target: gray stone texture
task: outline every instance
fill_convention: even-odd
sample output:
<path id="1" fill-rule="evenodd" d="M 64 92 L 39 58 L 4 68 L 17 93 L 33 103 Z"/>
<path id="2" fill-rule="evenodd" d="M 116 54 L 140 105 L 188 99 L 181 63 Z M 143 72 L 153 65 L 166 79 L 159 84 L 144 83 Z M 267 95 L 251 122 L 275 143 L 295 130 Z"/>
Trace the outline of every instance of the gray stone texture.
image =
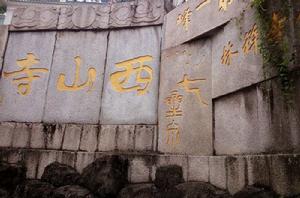
<path id="1" fill-rule="evenodd" d="M 299 66 L 300 64 L 300 55 L 299 57 L 300 51 L 300 2 L 296 0 L 292 0 L 292 4 L 293 8 L 292 16 L 294 16 L 295 17 L 290 20 L 294 20 L 292 24 L 294 25 L 294 36 L 293 34 L 294 42 L 294 48 L 296 56 L 296 65 Z"/>
<path id="2" fill-rule="evenodd" d="M 219 9 L 219 1 L 213 0 L 191 0 L 186 3 L 176 8 L 169 13 L 165 18 L 165 35 L 163 45 L 163 49 L 165 49 L 173 47 L 200 36 L 210 33 L 215 29 L 226 23 L 236 16 L 239 16 L 249 3 L 249 1 L 239 0 L 232 1 L 232 3 L 228 5 L 226 11 Z M 178 18 L 180 15 L 184 15 L 184 13 L 188 9 L 191 11 L 190 20 L 187 30 L 182 23 L 178 24 Z M 198 11 L 197 8 L 201 5 L 203 7 Z M 199 25 L 199 19 L 201 19 L 201 25 Z"/>
<path id="3" fill-rule="evenodd" d="M 58 21 L 59 13 L 60 8 L 53 6 L 21 6 L 14 9 L 11 23 L 10 30 L 18 31 L 19 30 L 23 31 L 26 30 L 37 30 L 52 29 L 56 29 Z"/>
<path id="4" fill-rule="evenodd" d="M 65 150 L 71 150 L 75 151 L 79 150 L 79 146 L 82 132 L 82 126 L 80 125 L 75 125 L 71 124 L 66 126 L 64 137 L 62 145 L 62 149 Z"/>
<path id="5" fill-rule="evenodd" d="M 44 128 L 46 135 L 47 140 L 45 141 L 47 142 L 46 147 L 48 149 L 54 149 L 59 150 L 62 148 L 62 144 L 65 131 L 66 125 L 59 124 L 53 125 L 44 125 Z"/>
<path id="6" fill-rule="evenodd" d="M 270 186 L 269 162 L 270 157 L 265 155 L 253 155 L 245 157 L 247 161 L 247 165 L 248 173 L 247 171 L 248 181 L 248 185 L 250 185 L 250 186 L 255 184 L 258 185 L 266 186 Z"/>
<path id="7" fill-rule="evenodd" d="M 299 140 L 298 136 L 300 119 L 300 110 L 298 102 L 300 95 L 299 86 L 300 79 L 296 74 L 294 80 L 295 90 L 295 94 L 290 98 L 293 103 L 290 108 L 283 98 L 283 94 L 280 87 L 280 83 L 279 79 L 274 79 L 224 97 L 215 100 L 215 148 L 217 154 L 237 154 L 287 152 L 295 152 L 299 151 Z"/>
<path id="8" fill-rule="evenodd" d="M 12 145 L 13 133 L 15 127 L 15 123 L 0 123 L 0 147 L 10 147 Z"/>
<path id="9" fill-rule="evenodd" d="M 76 152 L 64 151 L 59 151 L 61 152 L 57 152 L 57 159 L 56 161 L 60 163 L 68 165 L 72 167 L 75 167 L 75 162 L 77 159 L 77 157 Z"/>
<path id="10" fill-rule="evenodd" d="M 205 156 L 201 157 L 197 156 L 189 156 L 188 159 L 188 181 L 191 182 L 199 181 L 204 182 L 209 182 L 209 157 Z"/>
<path id="11" fill-rule="evenodd" d="M 150 174 L 150 166 L 147 164 L 149 164 L 146 159 L 140 158 L 135 158 L 131 160 L 129 164 L 129 182 L 132 183 L 142 183 L 149 182 Z"/>
<path id="12" fill-rule="evenodd" d="M 227 178 L 226 161 L 226 157 L 224 156 L 212 156 L 210 157 L 209 158 L 209 183 L 210 183 L 215 186 L 222 189 L 227 189 Z"/>
<path id="13" fill-rule="evenodd" d="M 156 126 L 148 125 L 137 125 L 135 129 L 135 147 L 134 147 L 136 151 L 153 151 L 155 150 L 154 146 L 154 142 L 158 141 L 155 138 L 155 133 L 157 133 L 157 128 Z"/>
<path id="14" fill-rule="evenodd" d="M 107 32 L 80 32 L 58 32 L 53 61 L 53 66 L 48 89 L 46 106 L 43 121 L 48 122 L 86 123 L 98 123 L 99 119 L 100 108 L 103 78 L 105 59 L 106 54 Z M 79 77 L 78 82 L 75 82 L 76 69 L 75 58 L 79 56 L 82 62 L 77 64 L 80 66 L 78 77 Z M 58 79 L 61 74 L 65 74 L 65 81 L 61 84 L 67 86 L 71 89 L 59 88 L 58 85 Z M 90 78 L 88 74 L 91 68 L 95 68 L 95 79 Z M 85 84 L 81 89 L 79 86 Z"/>
<path id="15" fill-rule="evenodd" d="M 40 149 L 44 149 L 46 146 L 46 133 L 44 133 L 44 126 L 41 124 L 34 124 L 36 123 L 32 124 L 31 134 L 30 139 L 30 148 L 36 149 L 36 148 Z"/>
<path id="16" fill-rule="evenodd" d="M 57 156 L 58 152 L 56 151 L 44 151 L 40 153 L 40 155 L 37 171 L 37 179 L 40 179 L 44 171 L 45 167 L 54 162 L 57 161 Z"/>
<path id="17" fill-rule="evenodd" d="M 12 146 L 14 148 L 25 148 L 29 147 L 30 141 L 30 136 L 32 125 L 33 124 L 16 123 L 15 127 L 13 131 Z"/>
<path id="18" fill-rule="evenodd" d="M 246 163 L 246 159 L 243 157 L 230 157 L 226 158 L 227 178 L 227 190 L 228 190 L 230 194 L 234 194 L 241 190 L 247 185 L 246 168 L 247 167 Z"/>
<path id="19" fill-rule="evenodd" d="M 175 153 L 197 155 L 208 155 L 212 154 L 212 110 L 211 87 L 211 43 L 209 40 L 205 41 L 198 40 L 191 43 L 182 45 L 175 48 L 164 50 L 162 56 L 162 63 L 160 80 L 159 101 L 159 126 L 158 149 L 161 152 Z"/>
<path id="20" fill-rule="evenodd" d="M 37 32 L 15 33 L 10 33 L 10 34 L 5 57 L 4 62 L 2 77 L 0 80 L 0 96 L 2 97 L 2 101 L 0 105 L 0 121 L 36 122 L 41 122 L 44 108 L 47 86 L 50 71 L 53 49 L 54 51 L 55 32 Z M 28 77 L 26 74 L 18 74 L 15 76 L 4 76 L 5 72 L 12 72 L 20 70 L 19 64 L 26 64 L 26 60 L 20 60 L 28 57 L 28 53 L 32 53 L 40 62 L 33 65 L 31 63 L 29 67 L 46 69 L 49 71 L 39 72 L 32 71 L 34 75 L 40 76 L 40 78 L 35 79 L 30 83 L 25 79 L 21 82 L 13 83 L 13 78 Z M 18 91 L 18 85 L 23 84 L 29 84 L 29 89 L 27 89 L 27 95 L 21 95 Z M 20 93 L 26 90 L 21 87 Z M 38 62 L 37 60 L 32 62 Z"/>
<path id="21" fill-rule="evenodd" d="M 98 143 L 98 151 L 112 151 L 116 149 L 116 136 L 117 126 L 115 125 L 101 125 L 101 129 L 99 134 Z"/>
<path id="22" fill-rule="evenodd" d="M 159 73 L 160 53 L 161 31 L 161 27 L 150 27 L 139 29 L 126 29 L 118 31 L 112 31 L 110 34 L 104 85 L 100 123 L 103 124 L 156 124 L 157 120 L 157 109 L 158 87 Z M 153 60 L 133 65 L 129 65 L 127 66 L 141 69 L 139 75 L 136 70 L 129 74 L 128 81 L 122 84 L 119 84 L 121 87 L 119 91 L 114 90 L 110 76 L 113 74 L 122 74 L 114 72 L 126 71 L 126 68 L 118 68 L 115 64 L 125 61 L 135 59 L 132 61 L 140 60 L 140 56 L 151 56 Z M 145 67 L 141 66 L 146 65 L 152 68 L 152 81 L 146 80 L 146 83 L 139 83 L 135 80 L 138 75 L 143 79 L 139 80 L 143 82 L 145 78 L 149 79 L 151 72 L 146 72 Z M 137 86 L 136 90 L 121 90 L 124 88 L 136 87 Z M 124 77 L 116 79 L 116 81 L 123 80 Z M 146 91 L 147 92 L 140 92 L 137 89 Z"/>
<path id="23" fill-rule="evenodd" d="M 26 178 L 31 179 L 36 179 L 37 177 L 37 172 L 39 164 L 40 157 L 40 153 L 39 152 L 29 151 L 25 153 L 24 156 L 25 165 L 27 169 L 26 174 Z"/>
<path id="24" fill-rule="evenodd" d="M 80 144 L 80 148 L 79 148 L 81 151 L 94 152 L 97 150 L 98 139 L 99 127 L 96 125 L 83 125 L 82 135 L 81 137 Z"/>
<path id="25" fill-rule="evenodd" d="M 117 129 L 116 135 L 117 149 L 121 151 L 126 151 L 131 150 L 131 152 L 134 148 L 134 142 L 135 130 L 135 126 L 133 125 L 119 125 Z"/>
<path id="26" fill-rule="evenodd" d="M 76 166 L 76 168 L 79 173 L 82 173 L 82 170 L 90 164 L 95 160 L 95 155 L 94 153 L 84 152 L 78 152 L 77 154 L 75 168 Z"/>

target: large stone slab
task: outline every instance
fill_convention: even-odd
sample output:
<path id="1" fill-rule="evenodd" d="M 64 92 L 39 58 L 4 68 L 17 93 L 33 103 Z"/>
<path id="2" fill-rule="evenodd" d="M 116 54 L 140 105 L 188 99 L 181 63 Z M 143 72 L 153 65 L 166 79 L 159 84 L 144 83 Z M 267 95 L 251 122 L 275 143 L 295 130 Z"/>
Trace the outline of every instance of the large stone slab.
<path id="1" fill-rule="evenodd" d="M 201 35 L 209 33 L 213 30 L 223 25 L 229 21 L 233 18 L 240 15 L 242 11 L 246 8 L 250 1 L 240 0 L 234 0 L 230 3 L 226 3 L 229 1 L 205 0 L 191 0 L 178 7 L 165 16 L 165 35 L 164 40 L 163 49 L 170 48 L 190 40 Z"/>
<path id="2" fill-rule="evenodd" d="M 211 87 L 211 44 L 210 40 L 204 41 L 200 40 L 174 48 L 163 51 L 161 73 L 159 96 L 159 129 L 158 150 L 162 152 L 201 155 L 207 155 L 212 154 L 212 110 Z"/>
<path id="3" fill-rule="evenodd" d="M 2 77 L 0 80 L 0 95 L 2 98 L 0 106 L 0 120 L 3 121 L 37 122 L 41 122 L 42 118 L 47 88 L 47 87 L 55 41 L 55 32 L 28 32 L 26 33 L 10 33 L 10 35 L 7 47 L 4 63 Z M 23 72 L 17 73 L 10 73 L 21 70 L 21 67 L 26 67 L 30 70 L 27 74 Z M 13 80 L 28 76 L 32 72 L 36 77 L 32 78 L 25 78 L 14 82 Z M 36 68 L 33 70 L 30 69 Z"/>
<path id="4" fill-rule="evenodd" d="M 158 89 L 159 71 L 160 55 L 161 27 L 148 27 L 141 29 L 129 29 L 117 31 L 112 31 L 110 34 L 105 77 L 101 111 L 101 117 L 100 122 L 103 124 L 156 124 L 157 120 L 157 109 Z"/>
<path id="5" fill-rule="evenodd" d="M 59 7 L 55 6 L 21 6 L 14 9 L 10 29 L 11 30 L 17 31 L 32 30 L 56 29 L 58 21 L 59 13 Z"/>
<path id="6" fill-rule="evenodd" d="M 98 123 L 99 120 L 101 97 L 106 52 L 107 40 L 107 32 L 58 32 L 56 46 L 54 56 L 51 76 L 49 84 L 49 89 L 47 95 L 45 114 L 43 121 L 48 122 L 85 123 Z"/>

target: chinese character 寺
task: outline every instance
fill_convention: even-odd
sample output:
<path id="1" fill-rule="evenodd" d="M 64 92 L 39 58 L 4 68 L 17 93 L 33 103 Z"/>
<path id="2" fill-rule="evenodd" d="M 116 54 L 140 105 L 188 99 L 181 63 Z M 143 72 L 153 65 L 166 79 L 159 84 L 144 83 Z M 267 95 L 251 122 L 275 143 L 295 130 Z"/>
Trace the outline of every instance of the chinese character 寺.
<path id="1" fill-rule="evenodd" d="M 167 127 L 167 139 L 166 143 L 169 145 L 174 146 L 178 144 L 179 144 L 180 138 L 180 136 L 179 125 L 174 122 L 174 121 L 173 119 L 172 123 L 168 124 Z"/>
<path id="2" fill-rule="evenodd" d="M 203 0 L 196 8 L 197 11 L 201 10 L 204 6 L 208 5 L 211 1 L 212 0 Z"/>
<path id="3" fill-rule="evenodd" d="M 179 94 L 177 90 L 175 90 L 171 92 L 171 95 L 166 98 L 164 102 L 169 106 L 169 109 L 166 113 L 166 117 L 173 117 L 182 116 L 183 114 L 181 108 L 180 110 L 180 106 L 183 100 L 183 96 Z"/>
<path id="4" fill-rule="evenodd" d="M 259 35 L 257 26 L 255 23 L 253 27 L 249 32 L 246 32 L 244 39 L 244 43 L 242 48 L 244 53 L 246 54 L 250 53 L 251 50 L 253 50 L 256 55 L 258 51 L 258 35 Z"/>
<path id="5" fill-rule="evenodd" d="M 177 18 L 177 25 L 183 24 L 182 25 L 186 31 L 188 31 L 189 25 L 191 21 L 190 16 L 192 15 L 192 11 L 188 8 L 182 13 L 184 14 L 179 14 Z"/>
<path id="6" fill-rule="evenodd" d="M 89 87 L 88 90 L 89 92 L 93 87 L 94 83 L 96 79 L 96 72 L 95 68 L 89 68 L 88 71 L 88 78 L 85 83 L 80 84 L 80 72 L 81 60 L 80 56 L 77 56 L 74 58 L 75 62 L 76 69 L 75 72 L 75 78 L 73 84 L 71 85 L 70 86 L 65 84 L 66 75 L 64 74 L 60 74 L 58 78 L 57 85 L 57 89 L 60 91 L 76 91 L 86 88 L 84 87 Z"/>
<path id="7" fill-rule="evenodd" d="M 226 10 L 228 9 L 228 5 L 232 4 L 233 2 L 233 0 L 219 0 L 219 10 L 227 11 Z"/>
<path id="8" fill-rule="evenodd" d="M 113 89 L 118 92 L 126 92 L 137 91 L 137 95 L 142 95 L 146 94 L 153 77 L 153 70 L 150 66 L 146 65 L 145 66 L 145 62 L 149 62 L 153 60 L 152 56 L 147 55 L 116 63 L 116 67 L 120 68 L 124 68 L 124 70 L 115 72 L 110 75 L 110 79 Z M 134 76 L 135 81 L 135 85 L 131 86 L 128 86 L 131 76 Z"/>
<path id="9" fill-rule="evenodd" d="M 225 65 L 231 65 L 232 60 L 232 56 L 235 55 L 239 54 L 238 53 L 238 51 L 234 51 L 232 50 L 233 46 L 234 45 L 230 42 L 232 41 L 229 41 L 227 46 L 224 46 L 223 50 L 223 54 L 221 58 L 221 63 Z"/>
<path id="10" fill-rule="evenodd" d="M 32 53 L 27 53 L 27 55 L 25 59 L 21 59 L 16 61 L 17 64 L 21 69 L 17 71 L 9 72 L 4 72 L 4 77 L 14 77 L 13 79 L 13 83 L 16 83 L 18 86 L 18 93 L 24 96 L 29 94 L 31 91 L 31 87 L 33 80 L 36 80 L 40 78 L 40 76 L 34 73 L 43 73 L 48 72 L 48 69 L 44 68 L 32 68 L 32 66 L 37 64 L 40 62 L 38 58 Z M 15 76 L 19 76 L 20 77 L 15 77 Z"/>
<path id="11" fill-rule="evenodd" d="M 277 41 L 281 41 L 283 38 L 283 32 L 287 18 L 285 17 L 280 16 L 280 14 L 277 14 L 275 11 L 272 15 L 272 20 L 271 29 L 269 35 L 268 34 L 270 40 Z"/>
<path id="12" fill-rule="evenodd" d="M 201 93 L 201 92 L 199 88 L 190 88 L 190 85 L 197 82 L 201 81 L 205 81 L 207 80 L 203 78 L 201 79 L 197 79 L 189 80 L 187 75 L 185 74 L 182 81 L 178 82 L 177 85 L 182 86 L 186 92 L 195 94 L 198 99 L 200 103 L 201 104 L 208 105 L 208 104 L 203 98 L 202 100 Z"/>

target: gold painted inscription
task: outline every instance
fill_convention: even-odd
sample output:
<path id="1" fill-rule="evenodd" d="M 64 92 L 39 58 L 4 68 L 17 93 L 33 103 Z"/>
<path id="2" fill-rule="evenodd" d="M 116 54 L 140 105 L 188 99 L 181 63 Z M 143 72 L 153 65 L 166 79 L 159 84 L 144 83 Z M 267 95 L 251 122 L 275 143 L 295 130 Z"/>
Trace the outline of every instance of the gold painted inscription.
<path id="1" fill-rule="evenodd" d="M 192 14 L 192 11 L 188 8 L 186 9 L 185 9 L 183 13 L 178 15 L 177 20 L 177 25 L 182 25 L 185 31 L 188 31 L 190 23 L 191 23 L 191 19 L 190 18 Z"/>
<path id="2" fill-rule="evenodd" d="M 244 54 L 249 54 L 252 50 L 256 55 L 258 52 L 258 35 L 259 37 L 258 29 L 256 24 L 254 24 L 252 28 L 252 29 L 245 33 L 243 47 L 242 47 Z"/>
<path id="3" fill-rule="evenodd" d="M 238 51 L 237 50 L 235 51 L 232 50 L 233 46 L 234 45 L 230 42 L 232 41 L 229 41 L 227 46 L 224 46 L 223 50 L 223 54 L 221 58 L 221 63 L 225 65 L 229 65 L 227 66 L 231 65 L 232 61 L 232 58 L 233 56 L 238 54 Z"/>

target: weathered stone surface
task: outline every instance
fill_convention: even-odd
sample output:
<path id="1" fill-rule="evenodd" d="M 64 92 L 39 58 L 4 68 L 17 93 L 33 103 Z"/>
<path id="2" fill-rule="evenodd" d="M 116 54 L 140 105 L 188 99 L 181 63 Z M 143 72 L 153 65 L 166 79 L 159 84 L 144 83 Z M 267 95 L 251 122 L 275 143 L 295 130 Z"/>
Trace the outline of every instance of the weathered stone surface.
<path id="1" fill-rule="evenodd" d="M 248 186 L 242 190 L 234 195 L 233 198 L 267 198 L 277 198 L 280 196 L 276 194 L 276 193 L 271 190 L 267 188 L 262 187 Z"/>
<path id="2" fill-rule="evenodd" d="M 18 186 L 15 192 L 14 193 L 13 198 L 52 198 L 53 196 L 54 187 L 51 184 L 43 182 L 36 180 L 29 180 L 24 183 Z"/>
<path id="3" fill-rule="evenodd" d="M 134 185 L 130 185 L 122 189 L 118 196 L 118 198 L 153 198 L 155 195 L 156 187 L 152 184 L 136 184 Z"/>
<path id="4" fill-rule="evenodd" d="M 57 124 L 55 125 L 48 124 L 50 125 L 45 124 L 47 125 L 44 125 L 44 133 L 46 133 L 47 143 L 46 148 L 49 149 L 54 149 L 58 150 L 62 148 L 63 137 L 65 132 L 66 125 Z"/>
<path id="5" fill-rule="evenodd" d="M 213 157 L 209 157 L 209 182 L 213 185 L 219 188 L 223 189 L 227 189 L 227 178 L 226 161 L 226 157 L 222 156 L 211 156 Z"/>
<path id="6" fill-rule="evenodd" d="M 38 170 L 38 166 L 40 162 L 40 152 L 30 151 L 26 151 L 24 155 L 24 159 L 23 163 L 24 163 L 27 169 L 26 174 L 26 178 L 29 179 L 37 179 Z"/>
<path id="7" fill-rule="evenodd" d="M 38 165 L 37 174 L 37 179 L 40 179 L 44 171 L 45 167 L 46 167 L 50 164 L 56 161 L 57 161 L 57 152 L 55 151 L 44 151 L 42 152 L 41 152 L 39 161 Z"/>
<path id="8" fill-rule="evenodd" d="M 125 185 L 127 182 L 128 165 L 128 161 L 123 159 L 118 156 L 104 156 L 99 158 L 91 164 L 84 168 L 82 174 L 82 185 L 89 189 L 96 195 L 102 197 L 111 197 L 116 196 L 119 192 Z"/>
<path id="9" fill-rule="evenodd" d="M 32 124 L 30 139 L 30 148 L 37 148 L 42 149 L 46 147 L 45 142 L 46 144 L 46 134 L 44 132 L 44 126 L 41 124 Z"/>
<path id="10" fill-rule="evenodd" d="M 88 198 L 94 198 L 94 195 L 88 190 L 80 186 L 76 185 L 67 185 L 69 186 L 64 186 L 54 190 L 53 194 L 53 198 Z"/>
<path id="11" fill-rule="evenodd" d="M 82 126 L 80 125 L 67 125 L 66 128 L 64 137 L 63 142 L 62 149 L 65 150 L 72 150 L 76 151 L 79 150 L 79 147 L 82 130 Z"/>
<path id="12" fill-rule="evenodd" d="M 174 48 L 163 51 L 161 73 L 159 96 L 159 129 L 158 150 L 164 152 L 197 155 L 208 155 L 212 154 L 212 110 L 211 87 L 211 44 L 209 40 L 207 41 L 197 41 Z"/>
<path id="13" fill-rule="evenodd" d="M 185 183 L 177 185 L 176 188 L 182 192 L 184 198 L 200 198 L 204 197 L 211 198 L 229 198 L 231 197 L 230 194 L 223 190 L 219 189 L 212 185 L 207 183 L 201 182 L 187 182 L 189 183 Z"/>
<path id="14" fill-rule="evenodd" d="M 8 26 L 6 25 L 0 25 L 0 59 L 3 59 L 4 55 L 4 54 L 6 47 L 8 36 Z M 0 66 L 0 71 L 2 67 L 2 63 Z"/>
<path id="15" fill-rule="evenodd" d="M 249 3 L 249 1 L 239 0 L 232 1 L 231 5 L 223 2 L 226 6 L 226 10 L 220 9 L 219 4 L 220 1 L 198 0 L 191 0 L 186 3 L 178 7 L 170 12 L 165 18 L 165 26 L 166 31 L 164 40 L 163 49 L 170 48 L 190 40 L 198 36 L 209 33 L 213 30 L 223 25 L 229 21 L 234 17 L 239 16 Z M 189 17 L 185 15 L 189 13 L 190 10 L 190 20 L 186 19 L 186 21 L 184 17 Z M 199 19 L 201 19 L 201 25 L 199 25 Z M 187 21 L 187 25 L 183 25 L 186 23 Z M 197 10 L 198 6 L 200 8 Z M 182 20 L 179 19 L 182 18 Z"/>
<path id="16" fill-rule="evenodd" d="M 259 25 L 255 20 L 255 9 L 252 9 L 250 5 L 247 10 L 243 14 L 231 21 L 224 27 L 213 37 L 212 44 L 212 96 L 214 98 L 233 92 L 264 80 L 269 77 L 270 77 L 271 73 L 265 73 L 263 67 L 263 61 L 258 46 L 260 37 L 258 29 Z M 252 31 L 253 40 L 249 43 L 254 42 L 252 48 L 247 42 L 247 33 Z"/>
<path id="17" fill-rule="evenodd" d="M 5 123 L 0 123 L 0 137 L 1 135 L 0 143 L 0 147 L 10 147 L 12 145 L 13 131 L 15 127 L 15 124 L 14 123 L 10 123 L 4 122 Z"/>
<path id="18" fill-rule="evenodd" d="M 117 126 L 115 125 L 101 125 L 101 128 L 98 141 L 99 142 L 98 149 L 100 151 L 111 151 L 116 149 L 116 136 Z"/>
<path id="19" fill-rule="evenodd" d="M 183 176 L 183 172 L 181 167 L 176 165 L 168 165 L 170 166 L 165 166 L 157 168 L 156 173 L 155 179 L 154 183 L 157 188 L 163 191 L 174 187 L 179 184 L 184 182 Z"/>
<path id="20" fill-rule="evenodd" d="M 76 6 L 68 5 L 70 6 L 65 6 L 61 7 L 58 26 L 58 29 L 107 29 L 108 27 L 109 18 L 110 14 L 110 6 L 108 5 L 84 5 Z"/>
<path id="21" fill-rule="evenodd" d="M 56 162 L 54 162 L 45 167 L 43 174 L 41 178 L 42 181 L 49 183 L 56 187 L 59 187 L 69 185 L 75 185 L 79 182 L 80 176 L 80 175 L 74 168 L 67 165 Z"/>
<path id="22" fill-rule="evenodd" d="M 203 157 L 193 156 L 189 156 L 188 159 L 188 181 L 196 181 L 209 182 L 209 157 Z"/>
<path id="23" fill-rule="evenodd" d="M 131 160 L 129 165 L 130 169 L 129 168 L 130 176 L 129 174 L 130 181 L 128 182 L 133 183 L 144 183 L 149 181 L 150 175 L 150 168 L 148 165 L 146 160 L 141 158 L 135 158 Z"/>
<path id="24" fill-rule="evenodd" d="M 37 30 L 52 29 L 56 29 L 57 23 L 58 23 L 59 9 L 58 7 L 50 6 L 25 6 L 23 7 L 19 7 L 14 10 L 11 24 L 10 29 L 15 31 L 20 30 Z"/>
<path id="25" fill-rule="evenodd" d="M 30 134 L 32 126 L 32 124 L 16 123 L 15 127 L 13 131 L 12 147 L 17 148 L 25 148 L 29 147 L 30 141 Z"/>
<path id="26" fill-rule="evenodd" d="M 95 154 L 93 153 L 83 152 L 79 152 L 77 153 L 76 164 L 76 168 L 79 173 L 82 173 L 82 170 L 94 161 L 95 157 Z"/>
<path id="27" fill-rule="evenodd" d="M 116 31 L 112 31 L 110 35 L 107 59 L 107 63 L 104 86 L 100 123 L 105 124 L 156 124 L 157 120 L 157 107 L 159 70 L 160 54 L 161 27 L 147 27 L 147 28 Z M 124 71 L 128 70 L 133 67 L 137 69 L 124 75 Z M 128 63 L 122 61 L 133 61 Z M 129 88 L 132 88 L 131 92 Z"/>
<path id="28" fill-rule="evenodd" d="M 247 172 L 248 180 L 248 185 L 252 185 L 256 184 L 257 185 L 270 186 L 270 181 L 269 166 L 270 168 L 269 161 L 269 156 L 257 155 L 259 156 L 247 156 L 246 161 L 247 159 L 247 163 L 248 173 Z"/>
<path id="29" fill-rule="evenodd" d="M 155 151 L 154 142 L 158 141 L 155 138 L 155 134 L 157 131 L 157 127 L 152 125 L 137 125 L 135 131 L 135 150 L 140 151 Z"/>
<path id="30" fill-rule="evenodd" d="M 227 175 L 227 188 L 230 193 L 230 194 L 234 194 L 241 190 L 247 185 L 246 180 L 246 159 L 242 157 L 229 157 L 226 159 Z"/>
<path id="31" fill-rule="evenodd" d="M 3 69 L 4 72 L 0 81 L 0 94 L 2 98 L 2 101 L 0 105 L 0 120 L 3 121 L 36 122 L 41 122 L 45 100 L 47 86 L 55 39 L 55 32 L 27 32 L 25 33 L 10 33 Z M 42 72 L 33 71 L 33 74 L 41 78 L 34 79 L 30 84 L 29 79 L 25 79 L 20 82 L 13 83 L 13 79 L 23 77 L 29 77 L 25 74 L 17 74 L 14 76 L 10 76 L 8 72 L 20 71 L 22 64 L 29 64 L 29 67 L 43 69 Z M 32 64 L 26 63 L 27 61 L 22 59 L 36 59 L 31 62 Z M 18 90 L 18 85 L 20 89 Z"/>
<path id="32" fill-rule="evenodd" d="M 80 150 L 90 152 L 95 152 L 97 148 L 98 140 L 99 127 L 96 125 L 84 125 L 83 127 L 81 139 L 80 144 Z"/>
<path id="33" fill-rule="evenodd" d="M 118 126 L 116 135 L 117 149 L 123 151 L 133 150 L 134 148 L 134 144 L 135 130 L 135 126 L 133 125 L 121 125 L 119 126 Z"/>
<path id="34" fill-rule="evenodd" d="M 0 188 L 4 189 L 10 192 L 13 192 L 17 185 L 21 183 L 25 180 L 26 174 L 26 169 L 24 166 L 18 165 L 11 165 L 4 162 L 0 162 Z"/>
<path id="35" fill-rule="evenodd" d="M 73 167 L 75 167 L 75 163 L 77 160 L 76 152 L 65 151 L 61 151 L 57 153 L 57 162 Z"/>
<path id="36" fill-rule="evenodd" d="M 54 54 L 52 71 L 49 84 L 49 90 L 47 94 L 47 100 L 44 119 L 42 119 L 46 122 L 89 123 L 98 123 L 99 118 L 103 77 L 106 52 L 107 32 L 59 32 L 57 36 L 56 49 Z"/>

